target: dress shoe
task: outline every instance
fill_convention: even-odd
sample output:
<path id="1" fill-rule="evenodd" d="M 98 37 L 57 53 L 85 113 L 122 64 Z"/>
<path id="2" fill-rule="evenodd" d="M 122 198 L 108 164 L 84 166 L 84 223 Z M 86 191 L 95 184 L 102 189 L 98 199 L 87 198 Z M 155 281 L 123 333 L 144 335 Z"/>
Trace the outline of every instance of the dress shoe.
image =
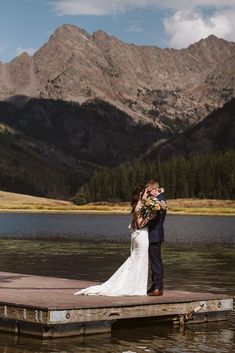
<path id="1" fill-rule="evenodd" d="M 150 292 L 154 291 L 154 287 L 150 287 L 147 291 L 147 294 L 152 293 Z"/>
<path id="2" fill-rule="evenodd" d="M 161 289 L 156 289 L 154 290 L 147 295 L 149 296 L 162 296 L 163 294 L 163 290 Z"/>

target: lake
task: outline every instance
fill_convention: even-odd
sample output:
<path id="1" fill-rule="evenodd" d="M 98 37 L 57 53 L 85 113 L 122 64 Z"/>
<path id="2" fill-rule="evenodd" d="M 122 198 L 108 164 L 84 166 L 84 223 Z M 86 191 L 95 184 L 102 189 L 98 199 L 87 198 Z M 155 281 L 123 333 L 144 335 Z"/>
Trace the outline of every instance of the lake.
<path id="1" fill-rule="evenodd" d="M 97 241 L 108 240 L 118 242 L 129 241 L 129 234 L 128 227 L 131 217 L 130 215 L 104 215 L 98 214 L 94 215 L 72 214 L 50 214 L 8 213 L 0 213 L 0 237 L 20 239 L 68 239 L 73 240 L 80 239 L 88 241 Z M 199 216 L 167 215 L 167 222 L 165 223 L 166 239 L 168 243 L 184 243 L 223 244 L 235 244 L 235 238 L 234 234 L 235 224 L 235 217 L 231 216 Z"/>
<path id="2" fill-rule="evenodd" d="M 40 275 L 105 281 L 129 255 L 129 233 L 127 227 L 130 220 L 130 215 L 99 215 L 51 214 L 0 213 L 0 261 L 1 271 L 17 272 Z M 166 241 L 163 247 L 163 255 L 165 271 L 165 288 L 221 293 L 225 293 L 235 297 L 235 217 L 217 216 L 182 216 L 168 215 L 165 224 L 165 235 Z M 37 339 L 25 337 L 17 337 L 6 334 L 0 332 L 0 353 L 39 353 L 114 352 L 148 352 L 163 353 L 220 352 L 231 353 L 235 351 L 235 315 L 233 311 L 229 316 L 228 321 L 198 325 L 194 325 L 183 328 L 169 325 L 153 325 L 142 327 L 119 327 L 110 334 L 43 341 Z"/>

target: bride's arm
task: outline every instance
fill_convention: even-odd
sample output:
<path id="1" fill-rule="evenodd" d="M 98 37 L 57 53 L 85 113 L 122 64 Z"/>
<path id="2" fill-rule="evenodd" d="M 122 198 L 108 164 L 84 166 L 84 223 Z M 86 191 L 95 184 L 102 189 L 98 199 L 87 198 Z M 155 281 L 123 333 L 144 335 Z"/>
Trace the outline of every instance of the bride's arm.
<path id="1" fill-rule="evenodd" d="M 156 214 L 153 214 L 145 218 L 142 217 L 138 211 L 135 214 L 135 222 L 137 226 L 138 229 L 140 229 L 144 227 L 150 220 L 155 218 L 156 216 Z"/>
<path id="2" fill-rule="evenodd" d="M 147 224 L 148 220 L 147 218 L 143 219 L 142 217 L 137 214 L 135 218 L 135 222 L 136 224 L 138 229 L 141 229 L 142 228 Z"/>

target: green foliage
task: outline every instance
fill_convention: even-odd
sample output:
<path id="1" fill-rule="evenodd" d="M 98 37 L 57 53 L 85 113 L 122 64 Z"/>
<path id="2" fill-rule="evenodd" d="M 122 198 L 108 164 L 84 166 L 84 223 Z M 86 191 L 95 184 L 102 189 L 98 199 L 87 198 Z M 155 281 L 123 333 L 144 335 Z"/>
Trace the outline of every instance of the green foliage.
<path id="1" fill-rule="evenodd" d="M 75 204 L 80 205 L 84 205 L 84 204 L 88 203 L 88 195 L 87 195 L 83 193 L 77 193 L 72 200 Z"/>
<path id="2" fill-rule="evenodd" d="M 98 99 L 81 104 L 59 100 L 45 99 L 36 99 L 31 99 L 22 107 L 15 106 L 8 102 L 0 102 L 0 189 L 15 192 L 58 198 L 71 198 L 79 187 L 85 183 L 96 170 L 102 167 L 114 167 L 120 164 L 137 158 L 157 140 L 168 137 L 169 133 L 161 131 L 158 127 L 154 127 L 152 123 L 144 123 L 136 122 L 124 112 L 108 103 Z M 92 196 L 98 199 L 102 196 L 106 199 L 118 190 L 107 188 L 105 170 L 102 175 L 103 183 L 96 178 L 93 182 L 100 185 L 101 189 L 94 185 L 94 190 L 97 190 L 97 194 Z M 129 179 L 122 183 L 120 192 L 123 198 L 127 191 Z M 123 179 L 125 176 L 122 172 L 119 178 Z M 85 193 L 90 201 L 89 191 Z M 110 173 L 107 169 L 107 179 Z"/>
<path id="3" fill-rule="evenodd" d="M 86 190 L 86 194 L 89 195 L 89 201 L 95 202 L 116 200 L 123 201 L 129 201 L 131 197 L 131 193 L 136 184 L 140 184 L 144 185 L 149 179 L 156 179 L 165 190 L 167 198 L 205 198 L 228 199 L 235 199 L 235 150 L 231 150 L 224 153 L 195 155 L 189 158 L 180 157 L 171 159 L 166 161 L 162 161 L 158 158 L 152 161 L 135 161 L 131 164 L 124 164 L 112 169 L 105 168 L 94 174 L 90 182 L 82 186 L 82 190 Z"/>

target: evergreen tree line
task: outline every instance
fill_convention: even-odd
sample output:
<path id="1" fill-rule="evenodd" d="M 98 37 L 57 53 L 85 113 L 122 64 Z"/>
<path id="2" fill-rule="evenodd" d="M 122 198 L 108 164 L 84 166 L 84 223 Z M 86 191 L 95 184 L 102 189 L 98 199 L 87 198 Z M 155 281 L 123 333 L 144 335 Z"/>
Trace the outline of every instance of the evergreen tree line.
<path id="1" fill-rule="evenodd" d="M 0 189 L 4 191 L 13 192 L 17 193 L 24 194 L 39 196 L 43 196 L 45 195 L 41 192 L 40 188 L 35 185 L 36 183 L 32 180 L 22 178 L 24 177 L 13 175 L 6 175 L 0 174 Z"/>
<path id="2" fill-rule="evenodd" d="M 165 192 L 168 199 L 181 198 L 203 198 L 226 199 L 235 199 L 235 150 L 231 150 L 224 153 L 196 155 L 189 158 L 179 157 L 164 161 L 159 159 L 148 161 L 141 161 L 137 160 L 130 164 L 122 164 L 114 169 L 105 168 L 94 174 L 90 182 L 82 186 L 74 198 L 74 202 L 78 204 L 89 202 L 108 201 L 112 202 L 119 201 L 130 201 L 132 190 L 138 184 L 144 185 L 148 180 L 153 179 L 159 182 L 160 186 L 165 188 Z"/>

